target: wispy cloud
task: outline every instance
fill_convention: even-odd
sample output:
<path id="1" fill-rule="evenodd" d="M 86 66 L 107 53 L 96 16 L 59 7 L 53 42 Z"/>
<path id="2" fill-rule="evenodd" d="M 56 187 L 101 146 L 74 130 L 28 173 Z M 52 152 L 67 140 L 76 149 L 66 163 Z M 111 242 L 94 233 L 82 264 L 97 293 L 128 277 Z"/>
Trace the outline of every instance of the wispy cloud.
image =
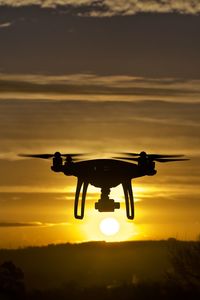
<path id="1" fill-rule="evenodd" d="M 200 14 L 200 2 L 197 0 L 175 0 L 162 0 L 164 1 L 156 0 L 140 0 L 142 1 L 134 0 L 99 0 L 101 1 L 93 0 L 35 0 L 17 0 L 19 1 L 11 0 L 0 0 L 0 5 L 7 5 L 16 7 L 32 5 L 38 5 L 44 8 L 49 7 L 54 8 L 58 6 L 69 6 L 77 8 L 85 8 L 86 10 L 82 10 L 81 15 L 88 15 L 96 17 L 102 16 L 125 15 L 131 15 L 142 12 L 149 13 L 170 13 L 175 12 L 183 14 Z"/>
<path id="2" fill-rule="evenodd" d="M 1 114 L 0 125 L 0 138 L 2 142 L 0 150 L 2 179 L 1 184 L 3 187 L 5 178 L 10 181 L 10 173 L 14 177 L 13 169 L 19 170 L 22 166 L 21 174 L 25 174 L 27 169 L 26 165 L 22 164 L 14 166 L 13 163 L 4 162 L 3 159 L 17 159 L 17 153 L 53 153 L 56 151 L 65 152 L 98 152 L 129 151 L 140 151 L 145 148 L 148 151 L 155 151 L 168 152 L 185 153 L 189 155 L 194 155 L 199 154 L 199 149 L 200 103 L 168 101 L 152 101 L 148 100 L 132 101 L 124 101 L 122 95 L 120 101 L 103 101 L 88 101 L 85 95 L 86 101 L 47 101 L 8 100 L 0 100 L 0 107 Z M 45 164 L 48 174 L 51 162 L 39 162 L 35 161 L 31 163 L 35 170 L 41 165 Z M 17 190 L 23 183 L 22 178 L 16 173 L 15 183 Z M 41 183 L 39 179 L 37 183 L 40 187 Z M 52 176 L 52 185 L 54 180 Z"/>
<path id="3" fill-rule="evenodd" d="M 46 225 L 46 224 L 39 222 L 0 222 L 0 227 L 38 227 L 38 226 L 40 227 Z"/>
<path id="4" fill-rule="evenodd" d="M 10 27 L 12 24 L 12 22 L 3 22 L 5 23 L 0 23 L 0 29 Z"/>
<path id="5" fill-rule="evenodd" d="M 69 223 L 51 223 L 35 222 L 0 222 L 0 228 L 7 227 L 42 227 L 59 226 L 68 226 L 71 224 Z"/>
<path id="6" fill-rule="evenodd" d="M 1 89 L 0 94 L 0 99 L 27 99 L 70 100 L 94 100 L 115 101 L 123 99 L 124 100 L 129 101 L 141 99 L 161 99 L 171 101 L 178 100 L 182 102 L 199 101 L 200 97 L 200 80 L 184 80 L 180 78 L 148 78 L 129 76 L 100 76 L 93 74 L 75 74 L 63 76 L 34 75 L 18 75 L 0 74 L 0 85 Z"/>

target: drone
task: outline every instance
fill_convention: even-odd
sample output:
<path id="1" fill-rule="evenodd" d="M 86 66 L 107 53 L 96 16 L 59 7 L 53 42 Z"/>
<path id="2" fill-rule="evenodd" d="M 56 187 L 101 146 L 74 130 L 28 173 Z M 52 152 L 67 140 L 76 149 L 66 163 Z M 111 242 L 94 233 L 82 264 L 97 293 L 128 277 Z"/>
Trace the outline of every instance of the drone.
<path id="1" fill-rule="evenodd" d="M 183 157 L 183 155 L 148 154 L 144 151 L 137 153 L 131 153 L 125 152 L 119 153 L 111 158 L 105 159 L 85 159 L 87 155 L 83 153 L 69 154 L 61 154 L 60 152 L 56 152 L 53 154 L 19 154 L 19 156 L 31 158 L 52 159 L 52 163 L 51 170 L 55 172 L 60 172 L 67 176 L 73 176 L 77 177 L 77 183 L 75 195 L 74 210 L 74 217 L 78 219 L 84 219 L 85 203 L 89 183 L 94 187 L 101 188 L 101 192 L 100 199 L 95 204 L 95 209 L 101 212 L 114 212 L 115 210 L 120 208 L 120 203 L 114 200 L 109 198 L 111 188 L 117 187 L 118 185 L 122 184 L 124 194 L 127 219 L 134 220 L 134 200 L 131 181 L 133 179 L 145 176 L 154 176 L 157 172 L 155 169 L 155 162 L 163 163 L 168 162 L 185 161 L 189 159 Z"/>

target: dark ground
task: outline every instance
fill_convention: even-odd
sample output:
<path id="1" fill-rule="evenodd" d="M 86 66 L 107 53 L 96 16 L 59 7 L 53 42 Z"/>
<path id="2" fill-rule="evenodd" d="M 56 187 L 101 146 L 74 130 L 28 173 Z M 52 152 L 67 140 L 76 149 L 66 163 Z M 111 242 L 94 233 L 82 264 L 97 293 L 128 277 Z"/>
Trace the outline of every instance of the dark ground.
<path id="1" fill-rule="evenodd" d="M 180 242 L 172 239 L 167 241 L 130 242 L 116 243 L 94 242 L 79 244 L 73 244 L 51 245 L 44 247 L 32 247 L 23 249 L 11 250 L 0 250 L 0 300 L 9 299 L 62 299 L 132 299 L 173 299 L 177 298 L 190 299 L 198 299 L 200 295 L 200 242 Z"/>

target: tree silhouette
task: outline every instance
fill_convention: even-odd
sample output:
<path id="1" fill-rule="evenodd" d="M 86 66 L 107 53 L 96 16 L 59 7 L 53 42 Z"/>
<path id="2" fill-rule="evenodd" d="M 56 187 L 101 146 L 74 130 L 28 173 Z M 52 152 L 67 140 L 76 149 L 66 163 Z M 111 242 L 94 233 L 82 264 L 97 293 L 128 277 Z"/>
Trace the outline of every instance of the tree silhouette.
<path id="1" fill-rule="evenodd" d="M 184 290 L 193 291 L 191 292 L 200 294 L 200 241 L 196 242 L 184 243 L 175 242 L 170 252 L 170 258 L 172 269 L 167 273 L 167 277 L 171 283 L 175 284 L 175 285 L 180 287 Z"/>
<path id="2" fill-rule="evenodd" d="M 21 269 L 15 266 L 13 262 L 11 261 L 6 261 L 0 265 L 0 298 L 7 299 L 22 299 L 25 295 L 24 275 Z"/>

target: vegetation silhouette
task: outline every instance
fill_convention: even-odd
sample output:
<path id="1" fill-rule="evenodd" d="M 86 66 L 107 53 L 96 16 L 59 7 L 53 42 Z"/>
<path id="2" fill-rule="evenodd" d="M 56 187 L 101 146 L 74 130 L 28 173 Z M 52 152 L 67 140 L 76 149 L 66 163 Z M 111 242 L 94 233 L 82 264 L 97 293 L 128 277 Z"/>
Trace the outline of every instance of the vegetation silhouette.
<path id="1" fill-rule="evenodd" d="M 0 265 L 0 299 L 21 299 L 25 298 L 25 290 L 24 279 L 24 275 L 21 269 L 15 266 L 15 264 L 11 261 L 6 261 Z"/>
<path id="2" fill-rule="evenodd" d="M 173 243 L 173 244 L 170 250 L 170 255 L 171 269 L 166 273 L 168 281 L 170 282 L 172 286 L 175 286 L 180 288 L 186 292 L 191 291 L 200 295 L 200 241 L 192 243 L 192 242 L 183 244 L 177 243 Z"/>
<path id="3" fill-rule="evenodd" d="M 0 300 L 21 299 L 34 300 L 75 299 L 116 300 L 129 299 L 133 298 L 137 300 L 149 299 L 199 299 L 200 293 L 200 242 L 184 242 L 171 239 L 167 241 L 127 242 L 116 243 L 94 242 L 79 244 L 71 244 L 51 245 L 44 247 L 31 247 L 23 249 L 13 250 L 0 250 L 0 261 L 4 258 L 12 258 L 21 266 L 24 262 L 24 269 L 26 289 L 25 290 L 23 272 L 10 261 L 1 264 L 0 269 Z M 142 259 L 144 262 L 144 266 L 139 266 Z M 62 279 L 59 273 L 59 268 L 64 277 Z M 143 268 L 146 267 L 139 275 L 140 267 Z M 35 281 L 38 285 L 32 284 L 36 278 L 40 281 Z M 51 266 L 46 263 L 53 259 Z M 45 258 L 47 262 L 42 263 Z M 155 269 L 159 269 L 156 274 Z M 5 290 L 5 286 L 10 287 Z M 160 269 L 161 261 L 163 264 Z M 101 262 L 98 261 L 101 256 Z M 94 265 L 96 259 L 97 265 Z M 66 258 L 67 264 L 64 263 Z M 134 257 L 133 261 L 130 257 Z M 27 266 L 27 258 L 29 262 Z M 42 273 L 46 273 L 46 277 Z M 75 259 L 79 257 L 78 261 Z M 71 260 L 71 267 L 69 264 Z"/>

